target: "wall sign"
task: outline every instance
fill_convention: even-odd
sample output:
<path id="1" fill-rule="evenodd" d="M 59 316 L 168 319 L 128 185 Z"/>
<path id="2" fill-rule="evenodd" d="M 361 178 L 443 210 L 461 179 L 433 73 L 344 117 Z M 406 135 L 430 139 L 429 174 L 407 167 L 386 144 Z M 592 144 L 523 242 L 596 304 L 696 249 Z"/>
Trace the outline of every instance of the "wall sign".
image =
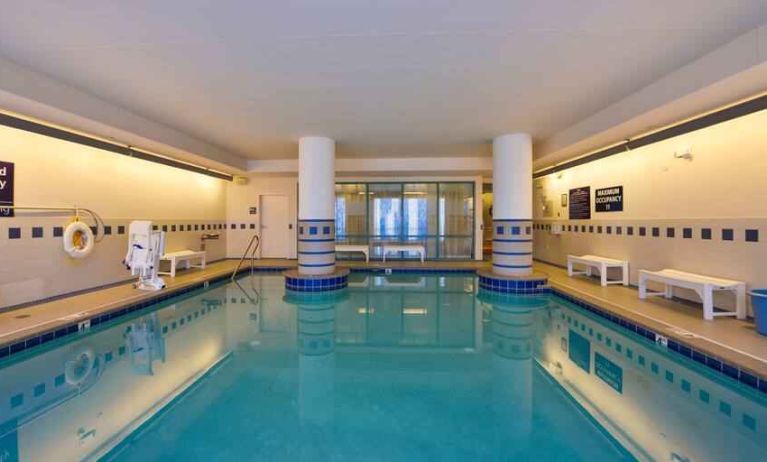
<path id="1" fill-rule="evenodd" d="M 14 217 L 14 210 L 3 206 L 10 206 L 14 205 L 14 164 L 12 163 L 0 161 L 0 217 Z"/>
<path id="2" fill-rule="evenodd" d="M 622 394 L 622 378 L 623 380 L 622 368 L 604 356 L 597 352 L 595 355 L 595 374 L 611 387 Z"/>
<path id="3" fill-rule="evenodd" d="M 252 215 L 256 215 L 257 213 L 257 207 L 249 207 L 249 214 Z"/>
<path id="4" fill-rule="evenodd" d="M 595 190 L 595 212 L 612 212 L 623 211 L 623 186 L 612 186 L 614 187 L 603 188 Z"/>
<path id="5" fill-rule="evenodd" d="M 585 187 L 575 188 L 569 190 L 569 219 L 590 219 L 590 187 Z"/>

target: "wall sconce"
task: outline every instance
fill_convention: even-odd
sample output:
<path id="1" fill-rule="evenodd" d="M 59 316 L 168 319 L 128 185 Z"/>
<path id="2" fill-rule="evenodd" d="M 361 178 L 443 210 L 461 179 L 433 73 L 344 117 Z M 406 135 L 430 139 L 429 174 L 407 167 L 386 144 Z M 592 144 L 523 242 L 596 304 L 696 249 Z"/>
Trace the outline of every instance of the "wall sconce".
<path id="1" fill-rule="evenodd" d="M 674 158 L 679 159 L 684 159 L 689 161 L 693 161 L 693 156 L 691 151 L 691 147 L 686 147 L 682 149 L 674 152 Z"/>

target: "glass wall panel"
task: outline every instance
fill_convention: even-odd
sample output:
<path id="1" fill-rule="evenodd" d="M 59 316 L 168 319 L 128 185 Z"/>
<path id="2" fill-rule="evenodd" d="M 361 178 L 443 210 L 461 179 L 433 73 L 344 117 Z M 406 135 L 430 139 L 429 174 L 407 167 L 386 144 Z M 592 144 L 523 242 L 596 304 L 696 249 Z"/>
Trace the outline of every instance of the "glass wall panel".
<path id="1" fill-rule="evenodd" d="M 339 243 L 350 244 L 368 244 L 367 216 L 367 185 L 363 183 L 359 184 L 336 184 L 336 239 Z"/>
<path id="2" fill-rule="evenodd" d="M 438 232 L 437 227 L 437 183 L 407 183 L 403 185 L 403 197 L 404 233 L 406 238 L 419 237 L 436 236 Z"/>
<path id="3" fill-rule="evenodd" d="M 439 233 L 440 237 L 439 252 L 441 258 L 471 258 L 473 251 L 474 213 L 474 183 L 439 183 Z"/>
<path id="4" fill-rule="evenodd" d="M 368 185 L 369 196 L 370 224 L 370 231 L 371 238 L 380 241 L 397 241 L 400 239 L 402 230 L 402 183 L 372 183 Z"/>
<path id="5" fill-rule="evenodd" d="M 427 259 L 453 258 L 466 259 L 473 257 L 474 209 L 474 183 L 436 183 L 342 183 L 336 185 L 336 212 L 337 242 L 348 244 L 369 244 L 371 258 L 381 258 L 383 243 L 417 243 L 425 246 Z M 398 255 L 390 254 L 387 258 L 418 258 L 418 254 L 413 252 L 402 252 Z M 342 255 L 341 258 L 361 258 L 361 255 Z"/>

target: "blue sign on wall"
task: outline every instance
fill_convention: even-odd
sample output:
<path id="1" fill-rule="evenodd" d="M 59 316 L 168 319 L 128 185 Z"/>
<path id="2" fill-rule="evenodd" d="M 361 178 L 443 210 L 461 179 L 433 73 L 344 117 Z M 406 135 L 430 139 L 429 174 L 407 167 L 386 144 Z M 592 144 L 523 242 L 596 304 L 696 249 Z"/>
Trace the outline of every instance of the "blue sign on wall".
<path id="1" fill-rule="evenodd" d="M 590 342 L 584 337 L 572 330 L 569 330 L 569 349 L 568 353 L 569 359 L 585 371 L 590 373 Z"/>
<path id="2" fill-rule="evenodd" d="M 0 161 L 0 217 L 14 217 L 14 210 L 3 206 L 10 206 L 14 205 L 14 164 L 12 163 Z"/>
<path id="3" fill-rule="evenodd" d="M 595 374 L 615 390 L 622 394 L 622 387 L 623 377 L 622 368 L 604 356 L 597 352 L 595 354 Z"/>

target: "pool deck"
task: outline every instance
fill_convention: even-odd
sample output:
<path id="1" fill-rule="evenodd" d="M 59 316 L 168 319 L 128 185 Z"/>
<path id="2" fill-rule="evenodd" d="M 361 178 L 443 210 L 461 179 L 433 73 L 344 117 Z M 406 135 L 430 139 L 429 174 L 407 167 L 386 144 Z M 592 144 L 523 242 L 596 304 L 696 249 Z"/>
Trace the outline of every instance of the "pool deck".
<path id="1" fill-rule="evenodd" d="M 552 287 L 633 322 L 660 332 L 668 333 L 668 338 L 680 341 L 708 354 L 719 357 L 761 377 L 767 377 L 767 338 L 756 333 L 753 323 L 732 318 L 719 318 L 714 321 L 703 321 L 701 306 L 657 297 L 644 301 L 639 299 L 636 288 L 619 286 L 600 287 L 598 280 L 581 277 L 569 278 L 563 268 L 536 261 L 535 272 L 546 274 Z M 135 290 L 129 282 L 26 306 L 0 313 L 0 345 L 6 345 L 26 337 L 72 323 L 73 319 L 87 318 L 157 297 L 158 292 L 143 292 Z M 417 261 L 390 261 L 385 263 L 378 261 L 340 261 L 339 265 L 354 268 L 410 268 L 433 269 L 459 268 L 469 270 L 490 269 L 489 262 L 460 261 L 428 261 L 423 264 Z M 179 272 L 175 278 L 165 277 L 169 291 L 181 290 L 231 273 L 237 264 L 237 260 L 225 260 L 209 264 L 205 270 L 193 269 Z M 258 267 L 296 267 L 296 260 L 263 259 L 256 262 Z"/>

